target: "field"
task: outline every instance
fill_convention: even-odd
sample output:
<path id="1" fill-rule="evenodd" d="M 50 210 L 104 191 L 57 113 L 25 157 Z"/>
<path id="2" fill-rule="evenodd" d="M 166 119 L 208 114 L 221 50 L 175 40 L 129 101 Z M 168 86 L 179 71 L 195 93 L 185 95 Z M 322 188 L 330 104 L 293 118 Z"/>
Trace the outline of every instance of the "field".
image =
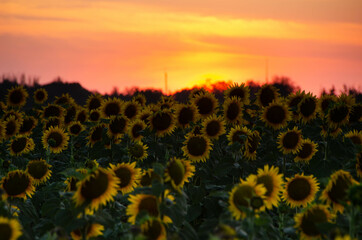
<path id="1" fill-rule="evenodd" d="M 224 91 L 224 99 L 220 102 L 213 93 L 197 88 L 191 92 L 186 103 L 179 103 L 169 96 L 164 96 L 156 103 L 147 103 L 145 96 L 138 94 L 128 101 L 115 97 L 106 97 L 96 94 L 90 96 L 84 106 L 80 106 L 69 94 L 63 94 L 51 102 L 47 101 L 48 93 L 41 87 L 31 95 L 21 86 L 12 87 L 0 101 L 0 195 L 0 239 L 138 239 L 208 239 L 212 240 L 235 239 L 362 239 L 362 187 L 360 183 L 362 175 L 362 104 L 352 95 L 324 95 L 320 97 L 300 91 L 282 97 L 273 85 L 264 85 L 251 97 L 249 86 L 234 84 Z M 30 108 L 23 107 L 30 98 L 36 103 Z"/>

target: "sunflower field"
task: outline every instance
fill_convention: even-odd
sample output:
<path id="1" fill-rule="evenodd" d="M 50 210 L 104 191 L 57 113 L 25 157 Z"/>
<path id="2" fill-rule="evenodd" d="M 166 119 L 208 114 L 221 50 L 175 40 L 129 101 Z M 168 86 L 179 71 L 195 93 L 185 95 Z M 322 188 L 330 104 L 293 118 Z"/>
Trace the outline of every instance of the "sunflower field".
<path id="1" fill-rule="evenodd" d="M 225 90 L 222 102 L 203 88 L 192 90 L 186 103 L 179 103 L 170 96 L 164 96 L 156 103 L 147 103 L 145 96 L 137 93 L 129 102 L 116 97 L 107 97 L 96 94 L 91 95 L 84 106 L 79 105 L 69 94 L 63 94 L 50 103 L 46 89 L 38 88 L 31 96 L 20 84 L 8 90 L 0 101 L 0 240 L 31 239 L 43 240 L 60 239 L 124 239 L 128 240 L 165 239 L 206 239 L 213 240 L 254 239 L 332 239 L 337 240 L 362 239 L 362 104 L 352 95 L 323 95 L 319 97 L 300 90 L 283 97 L 273 85 L 265 84 L 252 96 L 248 86 L 234 83 Z M 35 104 L 29 109 L 23 106 L 32 97 Z"/>

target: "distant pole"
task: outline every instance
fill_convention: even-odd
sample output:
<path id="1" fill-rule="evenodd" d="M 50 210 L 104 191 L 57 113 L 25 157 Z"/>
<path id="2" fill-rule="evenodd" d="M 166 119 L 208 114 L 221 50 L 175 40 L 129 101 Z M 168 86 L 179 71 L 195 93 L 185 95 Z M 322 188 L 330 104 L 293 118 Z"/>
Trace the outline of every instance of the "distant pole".
<path id="1" fill-rule="evenodd" d="M 265 73 L 266 83 L 268 83 L 268 58 L 266 58 L 265 65 Z"/>
<path id="2" fill-rule="evenodd" d="M 167 72 L 165 72 L 165 73 L 165 95 L 168 95 L 168 91 L 167 80 L 168 80 L 167 77 L 168 79 Z"/>

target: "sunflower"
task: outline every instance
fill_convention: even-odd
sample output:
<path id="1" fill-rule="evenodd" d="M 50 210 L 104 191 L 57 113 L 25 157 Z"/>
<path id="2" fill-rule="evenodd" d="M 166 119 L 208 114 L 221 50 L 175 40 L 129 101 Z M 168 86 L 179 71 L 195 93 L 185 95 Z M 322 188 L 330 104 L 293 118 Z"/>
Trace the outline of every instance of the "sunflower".
<path id="1" fill-rule="evenodd" d="M 135 224 L 137 216 L 142 212 L 148 213 L 147 214 L 151 217 L 155 217 L 156 218 L 160 217 L 159 201 L 157 197 L 153 195 L 145 194 L 138 194 L 134 195 L 129 195 L 128 201 L 131 203 L 127 206 L 126 213 L 129 217 L 128 220 L 131 224 Z"/>
<path id="2" fill-rule="evenodd" d="M 291 117 L 290 113 L 286 104 L 285 104 L 280 101 L 281 102 L 271 102 L 267 107 L 263 108 L 263 111 L 261 117 L 260 117 L 263 122 L 268 126 L 273 128 L 273 129 L 277 130 L 286 126 Z"/>
<path id="3" fill-rule="evenodd" d="M 279 95 L 277 88 L 276 89 L 273 85 L 265 84 L 258 90 L 258 91 L 256 94 L 256 103 L 261 107 L 267 107 L 270 103 L 278 101 Z"/>
<path id="4" fill-rule="evenodd" d="M 15 86 L 8 90 L 8 94 L 6 96 L 6 102 L 7 106 L 16 107 L 21 107 L 25 105 L 26 104 L 26 100 L 28 96 L 28 94 L 26 90 L 23 86 Z"/>
<path id="5" fill-rule="evenodd" d="M 88 159 L 85 163 L 85 167 L 88 169 L 97 169 L 99 166 L 99 162 L 98 164 L 97 160 L 93 159 L 94 160 Z"/>
<path id="6" fill-rule="evenodd" d="M 30 197 L 34 194 L 35 190 L 35 186 L 34 188 L 32 177 L 26 172 L 22 170 L 15 170 L 8 172 L 6 176 L 3 177 L 0 183 L 1 184 L 1 188 L 4 190 L 3 197 L 4 198 L 6 199 L 10 197 L 17 198 L 21 198 L 25 199 L 28 197 L 32 198 Z"/>
<path id="7" fill-rule="evenodd" d="M 303 123 L 307 123 L 312 120 L 316 118 L 317 110 L 317 105 L 318 101 L 316 97 L 309 93 L 304 96 L 304 97 L 300 102 L 298 105 L 298 111 L 300 115 L 301 119 Z"/>
<path id="8" fill-rule="evenodd" d="M 170 135 L 173 131 L 175 127 L 175 119 L 174 115 L 170 110 L 166 109 L 165 109 L 152 114 L 149 118 L 150 124 L 150 128 L 156 132 L 156 136 L 161 137 L 165 136 L 166 135 Z"/>
<path id="9" fill-rule="evenodd" d="M 194 162 L 204 162 L 208 159 L 210 154 L 210 150 L 212 150 L 212 145 L 210 141 L 206 136 L 202 135 L 189 134 L 183 144 L 185 145 L 182 148 L 184 156 L 185 156 Z"/>
<path id="10" fill-rule="evenodd" d="M 101 109 L 102 116 L 105 118 L 108 118 L 112 116 L 115 116 L 121 113 L 121 112 L 123 101 L 119 99 L 114 97 L 113 99 L 111 98 L 108 99 L 103 101 L 100 109 Z"/>
<path id="11" fill-rule="evenodd" d="M 302 140 L 300 151 L 299 151 L 294 159 L 295 162 L 299 162 L 308 163 L 312 159 L 314 155 L 318 150 L 317 151 L 318 144 L 314 142 L 307 138 Z"/>
<path id="12" fill-rule="evenodd" d="M 259 132 L 255 130 L 254 131 L 253 130 L 249 136 L 248 134 L 247 140 L 246 140 L 244 145 L 245 145 L 244 157 L 245 157 L 250 160 L 256 160 L 257 149 L 260 143 L 261 138 Z"/>
<path id="13" fill-rule="evenodd" d="M 64 108 L 56 104 L 48 104 L 47 106 L 43 107 L 42 114 L 42 119 L 47 119 L 51 117 L 63 117 L 65 110 Z"/>
<path id="14" fill-rule="evenodd" d="M 48 93 L 44 88 L 40 88 L 36 90 L 35 90 L 33 94 L 34 102 L 37 104 L 43 104 L 48 98 Z"/>
<path id="15" fill-rule="evenodd" d="M 254 182 L 257 184 L 262 184 L 266 189 L 265 197 L 264 202 L 266 208 L 271 209 L 272 209 L 273 206 L 278 207 L 279 201 L 280 201 L 280 197 L 279 196 L 282 191 L 283 187 L 282 186 L 284 183 L 282 174 L 279 174 L 279 168 L 273 166 L 269 167 L 269 165 L 265 165 L 263 170 L 259 168 L 257 171 L 259 173 L 256 175 L 250 175 L 247 179 Z"/>
<path id="16" fill-rule="evenodd" d="M 293 120 L 298 120 L 299 118 L 298 105 L 303 99 L 305 95 L 305 92 L 303 91 L 298 90 L 296 93 L 290 93 L 286 100 L 288 105 L 288 107 L 292 112 Z"/>
<path id="17" fill-rule="evenodd" d="M 7 120 L 4 121 L 5 133 L 5 138 L 8 139 L 14 136 L 18 133 L 20 129 L 21 123 L 18 119 L 17 121 L 14 116 L 9 116 Z"/>
<path id="18" fill-rule="evenodd" d="M 362 103 L 357 103 L 359 104 L 354 104 L 351 108 L 349 119 L 349 122 L 352 123 L 358 123 L 362 121 Z"/>
<path id="19" fill-rule="evenodd" d="M 163 222 L 159 219 L 157 218 L 153 218 L 151 219 L 150 219 L 141 224 L 141 233 L 145 236 L 147 240 L 166 240 L 167 238 L 167 234 L 166 229 Z"/>
<path id="20" fill-rule="evenodd" d="M 85 127 L 78 121 L 74 122 L 71 122 L 68 127 L 68 131 L 70 135 L 77 136 L 83 131 L 85 130 Z"/>
<path id="21" fill-rule="evenodd" d="M 185 129 L 185 128 L 189 127 L 191 123 L 195 123 L 200 118 L 197 107 L 193 104 L 189 103 L 191 104 L 178 104 L 176 107 L 175 115 L 177 126 L 178 126 Z"/>
<path id="22" fill-rule="evenodd" d="M 42 142 L 45 149 L 49 148 L 49 150 L 53 153 L 59 153 L 68 148 L 69 135 L 64 131 L 64 129 L 57 127 L 50 127 L 49 129 L 45 131 L 42 138 Z"/>
<path id="23" fill-rule="evenodd" d="M 221 116 L 211 115 L 210 116 L 204 119 L 202 125 L 203 126 L 202 133 L 210 139 L 218 140 L 216 139 L 220 138 L 218 137 L 225 133 L 225 123 Z"/>
<path id="24" fill-rule="evenodd" d="M 325 237 L 320 231 L 317 226 L 319 224 L 328 223 L 332 222 L 333 216 L 325 205 L 315 204 L 306 209 L 302 212 L 295 215 L 294 219 L 295 223 L 295 227 L 300 233 L 301 239 L 309 240 L 310 239 L 321 239 Z"/>
<path id="25" fill-rule="evenodd" d="M 63 128 L 64 124 L 63 118 L 55 117 L 52 117 L 48 118 L 49 119 L 43 121 L 44 127 L 43 125 L 43 129 L 44 131 L 49 129 L 51 127 L 56 127 Z"/>
<path id="26" fill-rule="evenodd" d="M 356 103 L 356 98 L 351 94 L 342 93 L 338 98 L 338 101 L 347 105 L 351 107 L 353 105 Z"/>
<path id="27" fill-rule="evenodd" d="M 242 181 L 238 185 L 234 186 L 229 195 L 229 210 L 232 214 L 232 216 L 237 220 L 246 218 L 246 213 L 241 208 L 249 208 L 255 210 L 259 210 L 252 207 L 253 200 L 261 200 L 262 206 L 265 204 L 263 199 L 265 194 L 267 190 L 265 188 L 262 184 L 257 184 L 252 181 L 248 180 L 246 181 Z"/>
<path id="28" fill-rule="evenodd" d="M 77 114 L 77 110 L 79 107 L 78 105 L 74 104 L 70 105 L 68 105 L 65 111 L 64 118 L 64 124 L 67 126 L 72 122 L 75 120 Z"/>
<path id="29" fill-rule="evenodd" d="M 192 98 L 190 102 L 196 106 L 197 106 L 199 114 L 204 118 L 209 116 L 215 113 L 218 106 L 218 101 L 214 95 L 215 94 L 213 94 L 209 92 L 204 92 L 206 93 L 201 93 Z"/>
<path id="30" fill-rule="evenodd" d="M 89 114 L 88 119 L 93 122 L 98 122 L 101 118 L 101 111 L 98 109 L 93 109 L 95 110 L 91 110 Z"/>
<path id="31" fill-rule="evenodd" d="M 145 107 L 146 105 L 147 100 L 144 94 L 140 93 L 136 94 L 138 95 L 133 96 L 132 101 L 134 101 L 140 104 L 140 106 Z"/>
<path id="32" fill-rule="evenodd" d="M 52 172 L 50 169 L 52 166 L 48 164 L 45 160 L 41 159 L 39 159 L 37 160 L 28 161 L 30 162 L 27 164 L 26 172 L 32 177 L 34 185 L 36 185 L 36 186 L 47 181 L 50 177 Z"/>
<path id="33" fill-rule="evenodd" d="M 242 107 L 242 103 L 240 99 L 238 97 L 234 96 L 230 98 L 228 98 L 224 101 L 223 108 L 223 115 L 226 122 L 230 124 L 240 124 L 241 121 L 243 116 Z"/>
<path id="34" fill-rule="evenodd" d="M 70 105 L 75 103 L 75 102 L 74 98 L 71 97 L 69 93 L 63 93 L 60 97 L 58 96 L 57 95 L 54 101 L 55 104 L 62 105 Z"/>
<path id="35" fill-rule="evenodd" d="M 95 238 L 102 235 L 104 230 L 104 226 L 100 224 L 96 223 L 93 223 L 89 224 L 86 225 L 85 229 L 78 229 L 74 230 L 71 232 L 71 236 L 73 240 L 81 240 L 83 239 L 82 236 L 83 231 L 86 230 L 86 234 L 85 238 L 86 240 Z"/>
<path id="36" fill-rule="evenodd" d="M 128 129 L 128 134 L 131 138 L 134 141 L 138 141 L 142 140 L 143 136 L 142 131 L 144 131 L 145 130 L 147 126 L 142 120 L 138 119 L 136 119 L 129 124 Z"/>
<path id="37" fill-rule="evenodd" d="M 29 135 L 31 134 L 33 129 L 37 126 L 38 122 L 39 121 L 32 116 L 25 116 L 23 119 L 22 123 L 19 130 L 19 134 L 25 135 Z"/>
<path id="38" fill-rule="evenodd" d="M 144 107 L 140 112 L 138 116 L 138 119 L 142 120 L 148 127 L 149 125 L 149 118 L 152 114 L 153 112 L 150 107 L 146 106 L 148 107 Z"/>
<path id="39" fill-rule="evenodd" d="M 354 144 L 358 145 L 362 145 L 362 131 L 352 130 L 354 131 L 351 131 L 347 132 L 344 136 L 345 138 L 349 138 Z"/>
<path id="40" fill-rule="evenodd" d="M 108 125 L 107 134 L 110 138 L 115 138 L 122 137 L 125 132 L 127 132 L 129 119 L 122 115 L 117 115 L 119 116 L 112 116 L 110 121 Z"/>
<path id="41" fill-rule="evenodd" d="M 92 127 L 89 131 L 88 141 L 87 145 L 91 145 L 89 146 L 93 147 L 95 143 L 100 141 L 102 140 L 103 130 L 105 129 L 105 125 L 102 123 Z"/>
<path id="42" fill-rule="evenodd" d="M 91 173 L 86 177 L 82 180 L 77 183 L 77 190 L 74 195 L 73 199 L 78 207 L 85 202 L 89 202 L 89 208 L 94 210 L 98 209 L 100 205 L 105 205 L 114 198 L 117 194 L 117 189 L 120 182 L 118 177 L 114 176 L 112 172 L 103 168 L 98 168 L 97 170 Z"/>
<path id="43" fill-rule="evenodd" d="M 344 211 L 344 207 L 342 204 L 345 202 L 349 203 L 348 202 L 347 195 L 347 191 L 353 184 L 357 184 L 359 183 L 355 180 L 354 180 L 350 173 L 341 169 L 333 173 L 330 177 L 330 179 L 327 185 L 323 191 L 320 198 L 324 201 L 326 201 L 328 205 L 332 205 L 334 210 L 341 213 Z"/>
<path id="44" fill-rule="evenodd" d="M 244 126 L 244 127 L 239 126 L 241 125 L 236 125 L 238 126 L 231 128 L 229 133 L 227 136 L 228 142 L 229 140 L 229 145 L 231 145 L 236 142 L 239 142 L 243 146 L 248 136 L 252 134 L 251 130 Z"/>
<path id="45" fill-rule="evenodd" d="M 358 175 L 361 179 L 362 177 L 362 153 L 361 151 L 358 155 L 357 153 L 356 160 L 356 167 L 357 177 Z"/>
<path id="46" fill-rule="evenodd" d="M 15 240 L 19 238 L 22 234 L 21 227 L 22 229 L 21 225 L 17 219 L 11 219 L 0 216 L 0 235 L 2 239 L 7 240 Z"/>
<path id="47" fill-rule="evenodd" d="M 142 108 L 140 104 L 136 101 L 125 101 L 122 106 L 121 113 L 130 120 L 134 120 L 140 112 L 141 108 Z"/>
<path id="48" fill-rule="evenodd" d="M 244 105 L 248 105 L 250 102 L 250 90 L 248 86 L 244 86 L 246 85 L 243 83 L 239 85 L 238 83 L 234 83 L 234 84 L 229 85 L 227 90 L 224 91 L 224 97 L 226 102 L 228 98 L 233 98 L 233 97 L 237 98 L 240 102 L 240 103 Z"/>
<path id="49" fill-rule="evenodd" d="M 148 146 L 140 141 L 136 141 L 129 146 L 128 151 L 129 155 L 133 158 L 137 160 L 142 161 L 148 157 L 148 151 L 147 153 Z"/>
<path id="50" fill-rule="evenodd" d="M 80 180 L 77 177 L 73 176 L 69 177 L 63 182 L 66 184 L 66 188 L 65 191 L 70 192 L 75 192 L 77 189 L 77 182 Z M 88 171 L 87 169 L 83 168 L 78 168 L 80 169 L 76 169 L 76 172 L 81 173 L 79 174 L 83 177 L 87 175 Z"/>
<path id="51" fill-rule="evenodd" d="M 151 167 L 150 169 L 142 171 L 142 175 L 140 179 L 140 185 L 143 187 L 151 186 L 153 180 L 161 181 L 161 177 L 156 173 L 154 171 Z"/>
<path id="52" fill-rule="evenodd" d="M 86 106 L 85 104 L 86 110 L 87 108 L 89 113 L 90 112 L 93 110 L 96 110 L 100 108 L 102 105 L 103 99 L 101 95 L 97 93 L 89 96 L 86 102 Z"/>
<path id="53" fill-rule="evenodd" d="M 8 120 L 12 115 L 17 121 L 22 122 L 24 117 L 24 113 L 20 111 L 12 109 L 10 109 L 5 111 L 2 117 L 3 122 L 4 121 Z"/>
<path id="54" fill-rule="evenodd" d="M 121 191 L 123 195 L 127 193 L 131 192 L 137 187 L 141 173 L 140 169 L 136 167 L 136 162 L 131 162 L 133 163 L 120 163 L 116 165 L 110 164 L 110 169 L 119 180 L 120 180 L 118 186 L 118 191 Z"/>
<path id="55" fill-rule="evenodd" d="M 303 172 L 302 174 L 296 174 L 291 178 L 286 178 L 285 188 L 282 197 L 284 201 L 293 208 L 303 206 L 301 207 L 305 207 L 314 200 L 315 196 L 319 189 L 319 184 L 316 179 L 313 175 L 305 176 Z"/>
<path id="56" fill-rule="evenodd" d="M 284 153 L 282 154 L 287 154 L 291 153 L 295 154 L 301 150 L 302 146 L 302 139 L 303 141 L 301 130 L 300 130 L 295 126 L 294 128 L 290 130 L 290 129 L 286 131 L 279 134 L 278 139 L 278 148 Z"/>
<path id="57" fill-rule="evenodd" d="M 173 188 L 177 190 L 180 190 L 183 186 L 185 182 L 189 182 L 189 178 L 193 176 L 195 171 L 195 167 L 189 161 L 182 159 L 176 158 L 174 157 L 169 161 L 165 170 L 165 180 L 166 182 L 170 181 Z"/>
<path id="58" fill-rule="evenodd" d="M 333 136 L 331 137 L 336 138 L 342 133 L 342 129 L 340 127 L 334 128 L 327 128 L 329 127 L 325 124 L 322 124 L 321 126 L 321 130 L 320 135 L 325 138 L 329 137 L 327 136 Z"/>
<path id="59" fill-rule="evenodd" d="M 338 100 L 336 96 L 335 95 L 323 94 L 318 100 L 318 112 L 322 117 L 326 116 L 329 110 L 337 101 Z"/>
<path id="60" fill-rule="evenodd" d="M 190 101 L 198 95 L 203 94 L 208 92 L 203 88 L 193 88 L 189 94 L 189 96 L 188 96 Z"/>
<path id="61" fill-rule="evenodd" d="M 350 110 L 350 106 L 349 106 L 345 104 L 336 104 L 330 109 L 327 115 L 327 122 L 329 123 L 329 127 L 332 128 L 337 128 L 342 126 L 348 123 Z"/>
<path id="62" fill-rule="evenodd" d="M 35 145 L 33 139 L 23 135 L 19 135 L 10 141 L 10 142 L 8 146 L 9 151 L 12 156 L 21 156 L 22 154 L 26 154 L 33 150 L 34 150 Z"/>
<path id="63" fill-rule="evenodd" d="M 82 107 L 78 107 L 76 114 L 75 121 L 80 121 L 78 122 L 83 123 L 87 121 L 87 119 L 88 115 L 86 109 Z"/>

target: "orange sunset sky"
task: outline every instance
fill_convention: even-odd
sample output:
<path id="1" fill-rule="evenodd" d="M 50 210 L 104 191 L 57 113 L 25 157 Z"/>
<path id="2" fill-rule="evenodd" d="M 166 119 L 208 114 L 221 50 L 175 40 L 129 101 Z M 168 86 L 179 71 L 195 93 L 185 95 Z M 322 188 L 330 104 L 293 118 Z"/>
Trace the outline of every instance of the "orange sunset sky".
<path id="1" fill-rule="evenodd" d="M 40 83 L 49 83 L 59 76 L 68 82 L 80 82 L 84 88 L 102 93 L 111 92 L 115 85 L 121 92 L 126 88 L 132 87 L 165 89 L 164 72 L 168 73 L 168 89 L 173 91 L 203 83 L 205 79 L 244 82 L 250 79 L 263 83 L 266 78 L 266 60 L 268 64 L 269 80 L 274 76 L 288 76 L 293 82 L 304 90 L 319 94 L 322 88 L 330 89 L 333 84 L 338 90 L 344 85 L 361 89 L 362 75 L 362 0 L 356 0 L 184 0 L 180 1 L 162 0 L 107 0 L 103 1 L 87 0 L 58 1 L 52 0 L 0 0 L 0 74 L 9 74 L 35 76 L 40 78 Z"/>

